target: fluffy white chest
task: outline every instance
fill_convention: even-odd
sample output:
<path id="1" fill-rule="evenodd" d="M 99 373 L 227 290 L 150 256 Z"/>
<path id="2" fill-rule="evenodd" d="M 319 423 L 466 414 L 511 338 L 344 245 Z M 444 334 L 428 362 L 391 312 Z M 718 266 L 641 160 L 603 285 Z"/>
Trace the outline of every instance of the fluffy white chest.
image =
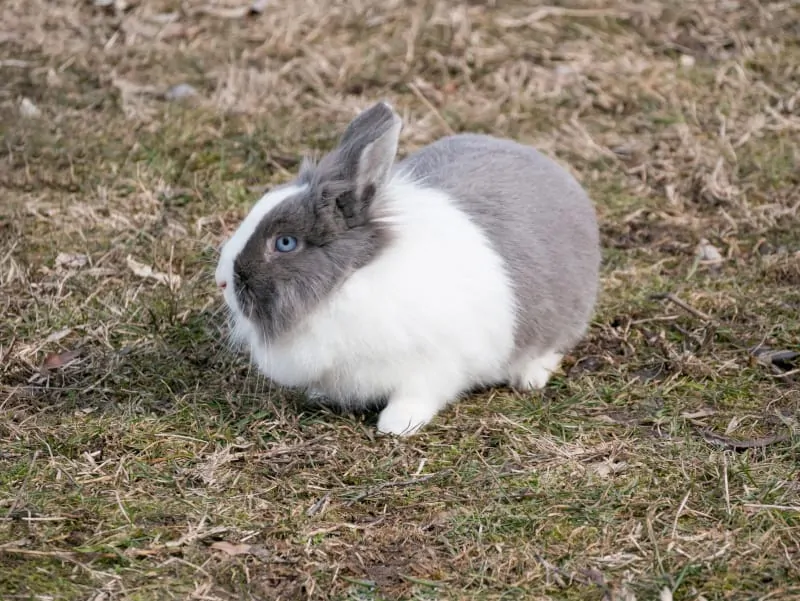
<path id="1" fill-rule="evenodd" d="M 455 388 L 497 381 L 504 377 L 513 347 L 514 297 L 501 259 L 491 247 L 482 232 L 443 194 L 403 182 L 392 182 L 393 196 L 387 200 L 388 220 L 396 234 L 389 248 L 372 264 L 357 271 L 311 315 L 288 334 L 266 345 L 255 333 L 250 339 L 253 359 L 263 373 L 281 385 L 296 387 L 311 387 L 341 402 L 360 403 L 391 394 L 416 379 L 451 379 Z"/>

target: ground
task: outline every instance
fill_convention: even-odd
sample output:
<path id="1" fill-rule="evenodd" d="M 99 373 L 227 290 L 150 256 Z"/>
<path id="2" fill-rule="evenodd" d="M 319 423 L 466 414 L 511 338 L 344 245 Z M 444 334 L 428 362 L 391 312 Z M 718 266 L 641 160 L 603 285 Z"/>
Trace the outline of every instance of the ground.
<path id="1" fill-rule="evenodd" d="M 46 600 L 430 599 L 719 600 L 800 598 L 800 493 L 798 419 L 800 399 L 800 9 L 795 1 L 708 0 L 455 2 L 451 0 L 276 0 L 258 4 L 165 0 L 4 0 L 0 6 L 0 309 L 0 598 Z M 224 312 L 212 278 L 217 249 L 265 187 L 290 179 L 302 155 L 324 152 L 357 110 L 380 98 L 388 98 L 405 118 L 402 154 L 452 131 L 484 131 L 528 141 L 570 167 L 593 196 L 601 223 L 604 249 L 603 290 L 590 331 L 543 392 L 526 394 L 500 389 L 472 396 L 443 413 L 419 436 L 406 440 L 375 436 L 375 415 L 341 415 L 306 407 L 297 394 L 274 388 L 225 346 Z"/>

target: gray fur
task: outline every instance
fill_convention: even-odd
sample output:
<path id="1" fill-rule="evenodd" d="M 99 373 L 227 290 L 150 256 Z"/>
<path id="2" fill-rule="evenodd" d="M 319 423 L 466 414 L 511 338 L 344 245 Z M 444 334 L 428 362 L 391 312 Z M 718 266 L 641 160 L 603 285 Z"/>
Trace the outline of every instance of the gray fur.
<path id="1" fill-rule="evenodd" d="M 600 259 L 599 233 L 593 205 L 580 185 L 566 169 L 533 148 L 508 140 L 474 134 L 460 134 L 441 139 L 409 156 L 395 167 L 425 185 L 447 192 L 486 234 L 505 262 L 514 288 L 518 314 L 514 341 L 518 353 L 525 353 L 533 358 L 549 351 L 565 352 L 584 335 L 597 297 Z"/>
<path id="2" fill-rule="evenodd" d="M 246 315 L 260 325 L 267 340 L 282 333 L 309 313 L 354 271 L 372 261 L 389 242 L 389 232 L 370 218 L 374 199 L 380 195 L 393 166 L 399 133 L 399 119 L 388 105 L 379 103 L 356 117 L 344 133 L 338 147 L 322 159 L 318 166 L 304 161 L 297 183 L 309 186 L 305 191 L 283 201 L 265 216 L 234 262 L 234 290 Z M 288 234 L 299 239 L 298 249 L 288 254 L 274 251 L 274 239 Z"/>
<path id="3" fill-rule="evenodd" d="M 401 121 L 388 104 L 378 103 L 357 116 L 346 129 L 338 146 L 316 165 L 305 161 L 296 182 L 309 186 L 306 191 L 283 201 L 266 216 L 233 264 L 235 290 L 247 314 L 261 325 L 266 339 L 276 336 L 306 316 L 354 271 L 374 260 L 391 241 L 389 230 L 375 222 L 373 207 L 393 168 L 424 185 L 447 192 L 486 234 L 500 256 L 504 259 L 514 289 L 517 308 L 516 353 L 535 358 L 549 351 L 565 352 L 581 338 L 587 327 L 597 295 L 600 258 L 599 234 L 593 205 L 577 181 L 562 167 L 533 148 L 511 141 L 471 133 L 446 137 L 420 150 L 393 167 Z M 269 247 L 277 235 L 295 235 L 302 242 L 298 251 L 281 255 Z"/>

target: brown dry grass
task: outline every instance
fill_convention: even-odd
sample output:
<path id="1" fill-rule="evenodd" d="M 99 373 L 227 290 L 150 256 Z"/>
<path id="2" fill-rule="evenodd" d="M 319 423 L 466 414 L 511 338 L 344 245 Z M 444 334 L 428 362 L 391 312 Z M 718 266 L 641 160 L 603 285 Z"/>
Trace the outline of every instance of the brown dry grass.
<path id="1" fill-rule="evenodd" d="M 7 599 L 378 599 L 382 598 L 771 599 L 800 598 L 799 362 L 792 352 L 800 351 L 800 11 L 795 1 L 554 2 L 352 1 L 273 0 L 260 15 L 240 16 L 241 2 L 126 0 L 104 9 L 80 0 L 4 0 L 0 6 L 0 195 L 0 437 L 0 597 Z M 404 152 L 453 130 L 487 131 L 532 142 L 571 166 L 598 202 L 605 243 L 604 295 L 591 333 L 543 395 L 519 397 L 503 389 L 459 403 L 415 440 L 374 438 L 374 419 L 307 411 L 295 398 L 261 381 L 222 347 L 219 303 L 210 278 L 216 248 L 263 186 L 289 178 L 301 154 L 326 150 L 355 111 L 381 96 L 391 99 L 405 116 Z M 180 82 L 195 86 L 196 97 L 173 103 L 163 93 Z M 702 239 L 722 254 L 697 256 Z"/>

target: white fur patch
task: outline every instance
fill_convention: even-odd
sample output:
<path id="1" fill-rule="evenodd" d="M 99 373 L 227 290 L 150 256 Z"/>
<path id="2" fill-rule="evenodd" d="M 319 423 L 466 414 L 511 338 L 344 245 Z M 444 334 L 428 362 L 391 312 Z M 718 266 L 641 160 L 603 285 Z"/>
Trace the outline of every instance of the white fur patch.
<path id="1" fill-rule="evenodd" d="M 449 402 L 473 386 L 505 382 L 514 345 L 515 310 L 513 292 L 503 262 L 482 232 L 446 193 L 424 187 L 395 175 L 380 201 L 384 222 L 391 227 L 394 236 L 389 247 L 373 262 L 357 271 L 307 319 L 278 339 L 266 343 L 256 331 L 249 331 L 252 358 L 263 373 L 279 384 L 296 387 L 311 387 L 343 405 L 357 406 L 388 395 L 391 407 L 382 424 L 386 431 L 395 432 L 409 424 L 414 430 L 429 420 Z M 244 243 L 237 233 L 223 252 L 230 262 Z M 240 228 L 243 236 L 261 217 L 248 218 Z"/>
<path id="2" fill-rule="evenodd" d="M 563 356 L 562 354 L 554 351 L 549 351 L 538 357 L 531 358 L 530 355 L 524 354 L 513 363 L 510 370 L 509 379 L 512 384 L 520 390 L 535 390 L 544 388 L 552 375 L 558 368 Z"/>

